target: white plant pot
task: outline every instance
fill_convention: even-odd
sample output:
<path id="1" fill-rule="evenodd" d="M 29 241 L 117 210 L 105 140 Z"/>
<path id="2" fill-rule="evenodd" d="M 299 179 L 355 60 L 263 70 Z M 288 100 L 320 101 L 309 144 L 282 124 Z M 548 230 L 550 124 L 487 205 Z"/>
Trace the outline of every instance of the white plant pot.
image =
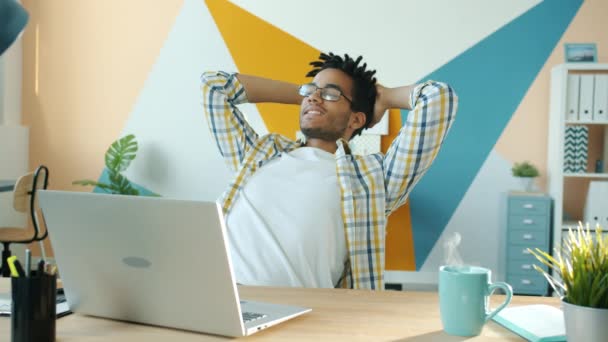
<path id="1" fill-rule="evenodd" d="M 601 309 L 586 307 L 570 304 L 562 300 L 562 306 L 564 313 L 567 341 L 570 342 L 604 342 L 608 341 L 608 309 Z"/>
<path id="2" fill-rule="evenodd" d="M 534 177 L 518 177 L 520 184 L 522 188 L 522 191 L 527 192 L 531 192 L 533 191 L 533 187 Z"/>

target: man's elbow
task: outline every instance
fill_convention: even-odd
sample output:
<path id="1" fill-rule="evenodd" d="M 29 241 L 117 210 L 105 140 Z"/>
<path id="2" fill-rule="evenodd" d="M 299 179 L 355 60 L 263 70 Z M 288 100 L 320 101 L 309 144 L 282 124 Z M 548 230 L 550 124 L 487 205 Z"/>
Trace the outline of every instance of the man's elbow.
<path id="1" fill-rule="evenodd" d="M 442 102 L 449 105 L 448 109 L 451 113 L 449 114 L 455 115 L 458 104 L 458 96 L 454 88 L 449 84 L 444 82 L 432 81 L 427 82 L 428 87 L 426 87 L 422 93 L 428 100 L 430 102 Z"/>
<path id="2" fill-rule="evenodd" d="M 204 71 L 200 77 L 201 85 L 207 86 L 208 88 L 216 91 L 218 90 L 222 90 L 231 76 L 229 73 L 222 71 Z"/>

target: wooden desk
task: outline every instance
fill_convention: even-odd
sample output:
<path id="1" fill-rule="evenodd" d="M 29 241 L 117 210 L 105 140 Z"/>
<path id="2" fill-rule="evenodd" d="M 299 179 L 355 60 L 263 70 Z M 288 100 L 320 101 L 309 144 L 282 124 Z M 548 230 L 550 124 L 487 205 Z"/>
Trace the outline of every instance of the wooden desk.
<path id="1" fill-rule="evenodd" d="M 441 341 L 524 341 L 521 338 L 493 322 L 489 322 L 484 328 L 481 335 L 470 339 L 443 334 L 439 313 L 438 296 L 436 292 L 405 292 L 389 291 L 379 292 L 331 289 L 302 289 L 284 288 L 240 287 L 241 298 L 311 307 L 314 311 L 263 331 L 246 338 L 246 341 Z M 63 342 L 80 341 L 169 341 L 173 342 L 188 341 L 209 341 L 228 340 L 227 338 L 98 318 L 76 314 L 72 314 L 57 320 L 56 333 L 57 341 Z M 537 304 L 547 304 L 559 307 L 558 298 L 534 297 L 515 297 L 510 305 Z M 10 317 L 0 317 L 0 341 L 10 341 Z M 0 292 L 7 292 L 9 282 L 0 280 Z M 493 296 L 494 307 L 504 297 Z"/>

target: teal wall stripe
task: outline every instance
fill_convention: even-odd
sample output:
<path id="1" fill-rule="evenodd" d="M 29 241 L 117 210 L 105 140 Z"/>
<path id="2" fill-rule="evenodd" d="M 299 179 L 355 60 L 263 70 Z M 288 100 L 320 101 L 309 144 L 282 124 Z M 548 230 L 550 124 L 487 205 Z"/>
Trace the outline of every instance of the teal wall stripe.
<path id="1" fill-rule="evenodd" d="M 423 265 L 467 190 L 536 76 L 582 4 L 582 0 L 558 0 L 542 2 L 440 68 L 422 79 L 446 80 L 454 87 L 459 96 L 458 116 L 434 164 L 412 192 L 410 199 L 414 243 L 417 270 Z M 478 227 L 481 235 L 485 227 Z M 402 111 L 402 119 L 408 112 Z"/>
<path id="2" fill-rule="evenodd" d="M 140 194 L 140 195 L 147 196 L 151 196 L 155 195 L 155 193 L 131 181 L 131 185 L 138 190 L 139 190 Z M 109 174 L 106 168 L 104 168 L 100 177 L 99 176 L 98 182 L 105 183 L 109 183 Z M 93 190 L 94 193 L 107 193 L 107 192 L 100 188 L 96 187 Z"/>

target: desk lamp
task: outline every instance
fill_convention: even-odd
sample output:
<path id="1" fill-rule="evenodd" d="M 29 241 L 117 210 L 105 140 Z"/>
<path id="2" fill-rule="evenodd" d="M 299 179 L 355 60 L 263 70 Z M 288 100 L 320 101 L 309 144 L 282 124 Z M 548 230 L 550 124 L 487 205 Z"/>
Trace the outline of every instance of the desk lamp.
<path id="1" fill-rule="evenodd" d="M 0 0 L 0 56 L 8 49 L 17 38 L 26 25 L 29 17 L 29 15 L 21 5 L 14 0 Z"/>

